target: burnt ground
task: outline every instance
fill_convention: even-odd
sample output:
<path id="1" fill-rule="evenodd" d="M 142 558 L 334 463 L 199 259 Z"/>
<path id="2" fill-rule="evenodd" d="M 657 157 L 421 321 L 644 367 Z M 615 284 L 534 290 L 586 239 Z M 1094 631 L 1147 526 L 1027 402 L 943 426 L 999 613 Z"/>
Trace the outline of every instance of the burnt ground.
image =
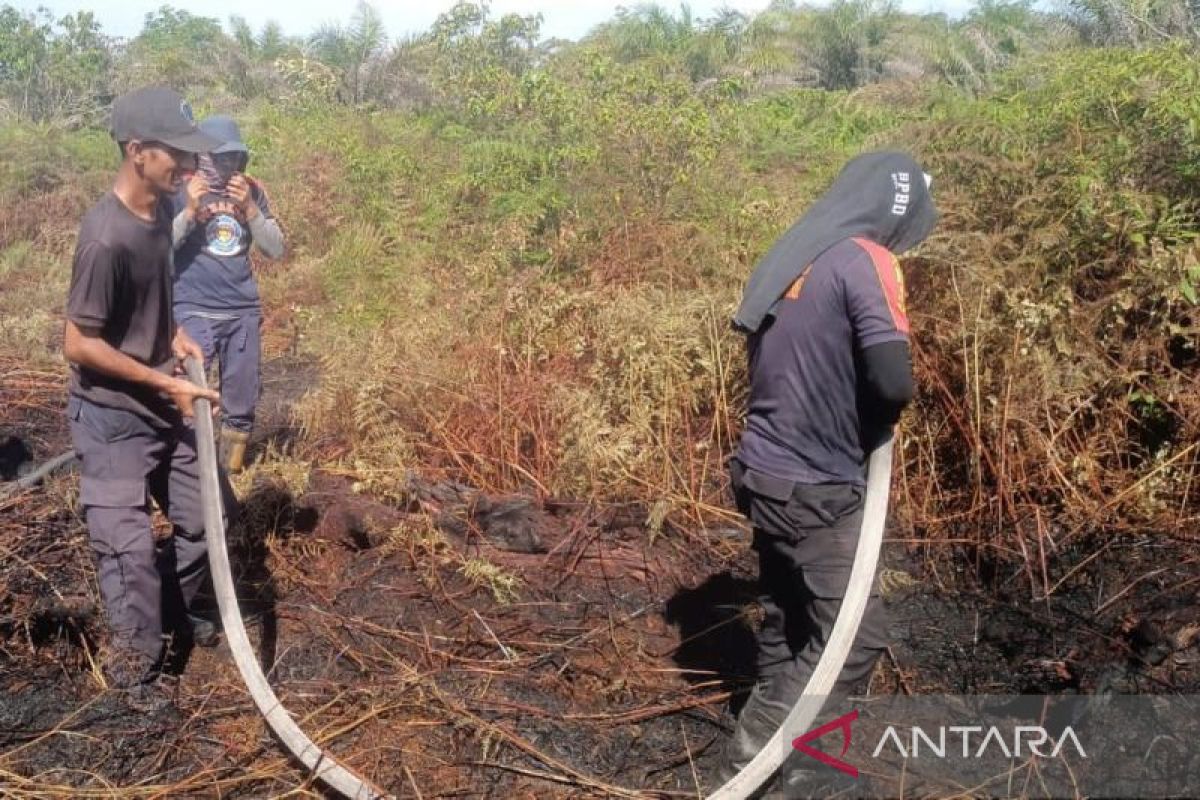
<path id="1" fill-rule="evenodd" d="M 403 503 L 386 503 L 356 493 L 349 476 L 317 468 L 298 497 L 285 481 L 264 477 L 246 487 L 243 518 L 230 534 L 252 639 L 281 699 L 307 732 L 360 773 L 402 798 L 627 796 L 629 791 L 696 797 L 695 773 L 704 774 L 731 726 L 730 699 L 752 679 L 753 560 L 733 532 L 670 528 L 655 538 L 645 529 L 646 509 L 487 496 L 468 486 L 411 476 Z M 295 791 L 318 793 L 266 732 L 224 647 L 194 651 L 176 684 L 174 705 L 153 713 L 138 712 L 100 683 L 94 664 L 105 638 L 82 522 L 75 508 L 75 478 L 55 476 L 44 488 L 0 499 L 0 794 L 21 797 L 116 796 L 271 797 Z M 1196 555 L 1180 543 L 1146 537 L 1080 541 L 1056 553 L 1045 576 L 978 562 L 950 548 L 886 547 L 884 582 L 896 644 L 875 670 L 870 693 L 1197 692 L 1200 688 L 1200 580 Z M 55 377 L 7 371 L 0 389 L 0 444 L 13 436 L 40 462 L 66 445 Z M 262 437 L 285 451 L 294 440 L 287 405 L 318 377 L 311 364 L 276 361 L 268 376 Z"/>

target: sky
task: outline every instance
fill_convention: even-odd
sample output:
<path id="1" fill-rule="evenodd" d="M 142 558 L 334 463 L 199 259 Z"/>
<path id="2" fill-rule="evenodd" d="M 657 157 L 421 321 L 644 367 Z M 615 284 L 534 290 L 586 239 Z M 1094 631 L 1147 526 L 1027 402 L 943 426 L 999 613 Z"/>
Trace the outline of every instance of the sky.
<path id="1" fill-rule="evenodd" d="M 145 15 L 166 4 L 196 15 L 215 18 L 225 23 L 231 15 L 241 15 L 256 32 L 269 20 L 278 21 L 288 35 L 307 35 L 324 23 L 346 23 L 353 13 L 353 2 L 335 3 L 297 0 L 205 0 L 59 0 L 3 0 L 28 13 L 45 6 L 56 16 L 82 11 L 93 11 L 107 35 L 131 37 L 139 32 Z M 598 24 L 613 17 L 620 6 L 636 6 L 638 1 L 574 0 L 555 2 L 548 0 L 491 0 L 492 18 L 508 13 L 543 14 L 542 36 L 577 40 Z M 454 5 L 454 0 L 372 0 L 371 4 L 379 11 L 392 38 L 427 30 L 438 16 Z M 688 3 L 695 17 L 704 18 L 725 7 L 752 13 L 762 11 L 770 0 L 693 0 Z M 960 12 L 970 4 L 970 0 L 901 0 L 900 6 L 909 11 L 935 11 Z M 665 0 L 659 4 L 674 11 L 677 3 Z"/>

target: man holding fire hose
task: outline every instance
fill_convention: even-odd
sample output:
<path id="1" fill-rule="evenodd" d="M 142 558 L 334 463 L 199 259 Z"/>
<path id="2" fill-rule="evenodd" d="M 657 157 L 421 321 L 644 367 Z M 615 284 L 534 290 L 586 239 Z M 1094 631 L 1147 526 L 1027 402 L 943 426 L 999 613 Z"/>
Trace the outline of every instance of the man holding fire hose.
<path id="1" fill-rule="evenodd" d="M 759 590 L 765 617 L 757 639 L 757 680 L 716 769 L 714 789 L 740 772 L 772 737 L 804 691 L 828 639 L 845 594 L 862 523 L 867 455 L 887 437 L 913 394 L 903 276 L 895 257 L 926 239 L 937 219 L 927 174 L 905 153 L 883 152 L 863 155 L 847 163 L 830 189 L 780 239 L 758 265 L 747 286 L 733 324 L 747 335 L 750 387 L 747 423 L 729 470 L 738 508 L 751 522 L 760 567 Z M 878 593 L 874 592 L 833 692 L 843 696 L 868 675 L 887 643 L 887 621 Z M 775 789 L 783 796 L 795 796 L 786 771 Z"/>
<path id="2" fill-rule="evenodd" d="M 167 654 L 167 639 L 194 640 L 210 634 L 195 630 L 187 612 L 208 570 L 194 427 L 188 422 L 195 398 L 219 399 L 180 376 L 184 357 L 203 358 L 199 346 L 176 324 L 172 314 L 172 220 L 168 200 L 197 155 L 221 144 L 195 127 L 189 106 L 179 94 L 162 86 L 133 91 L 117 99 L 112 111 L 112 134 L 121 151 L 121 164 L 112 188 L 84 215 L 79 232 L 65 314 L 64 355 L 71 365 L 67 411 L 73 445 L 81 465 L 80 495 L 111 633 L 110 648 L 103 662 L 108 681 L 129 693 L 132 703 L 154 706 L 164 699 L 156 688 Z M 174 525 L 172 535 L 156 541 L 151 524 L 151 498 Z M 226 509 L 232 509 L 232 494 L 225 484 Z"/>

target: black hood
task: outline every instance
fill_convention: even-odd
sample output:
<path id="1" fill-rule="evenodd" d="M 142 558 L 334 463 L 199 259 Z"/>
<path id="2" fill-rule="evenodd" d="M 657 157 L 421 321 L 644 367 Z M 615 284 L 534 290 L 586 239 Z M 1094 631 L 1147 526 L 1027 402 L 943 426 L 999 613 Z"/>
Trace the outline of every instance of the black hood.
<path id="1" fill-rule="evenodd" d="M 801 218 L 782 236 L 759 262 L 749 280 L 732 324 L 747 334 L 757 331 L 784 293 L 805 268 L 832 246 L 848 238 L 863 237 L 899 254 L 917 245 L 929 235 L 937 221 L 937 212 L 920 166 L 908 155 L 898 152 L 876 152 L 858 156 L 846 164 L 832 185 Z"/>

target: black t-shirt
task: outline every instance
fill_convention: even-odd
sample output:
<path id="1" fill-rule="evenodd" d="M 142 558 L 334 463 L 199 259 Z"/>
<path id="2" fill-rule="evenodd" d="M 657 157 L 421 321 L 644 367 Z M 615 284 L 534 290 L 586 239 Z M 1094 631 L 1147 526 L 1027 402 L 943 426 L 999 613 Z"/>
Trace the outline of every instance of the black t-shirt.
<path id="1" fill-rule="evenodd" d="M 158 204 L 154 223 L 143 219 L 131 212 L 114 193 L 109 192 L 86 213 L 81 224 L 65 316 L 81 327 L 98 329 L 103 340 L 124 354 L 167 375 L 173 370 L 172 261 L 173 252 L 170 207 L 165 200 Z M 100 405 L 132 411 L 160 426 L 174 425 L 180 417 L 168 398 L 146 386 L 107 376 L 85 367 L 73 365 L 69 392 Z"/>
<path id="2" fill-rule="evenodd" d="M 862 238 L 844 240 L 823 253 L 780 301 L 774 320 L 748 339 L 750 386 L 747 420 L 736 457 L 748 468 L 783 483 L 817 484 L 834 483 L 864 484 L 868 443 L 877 442 L 879 434 L 861 414 L 860 354 L 866 349 L 887 342 L 907 342 L 909 327 L 905 309 L 903 277 L 894 256 L 881 246 Z M 771 488 L 750 488 L 773 497 Z M 790 495 L 790 484 L 782 498 Z"/>

